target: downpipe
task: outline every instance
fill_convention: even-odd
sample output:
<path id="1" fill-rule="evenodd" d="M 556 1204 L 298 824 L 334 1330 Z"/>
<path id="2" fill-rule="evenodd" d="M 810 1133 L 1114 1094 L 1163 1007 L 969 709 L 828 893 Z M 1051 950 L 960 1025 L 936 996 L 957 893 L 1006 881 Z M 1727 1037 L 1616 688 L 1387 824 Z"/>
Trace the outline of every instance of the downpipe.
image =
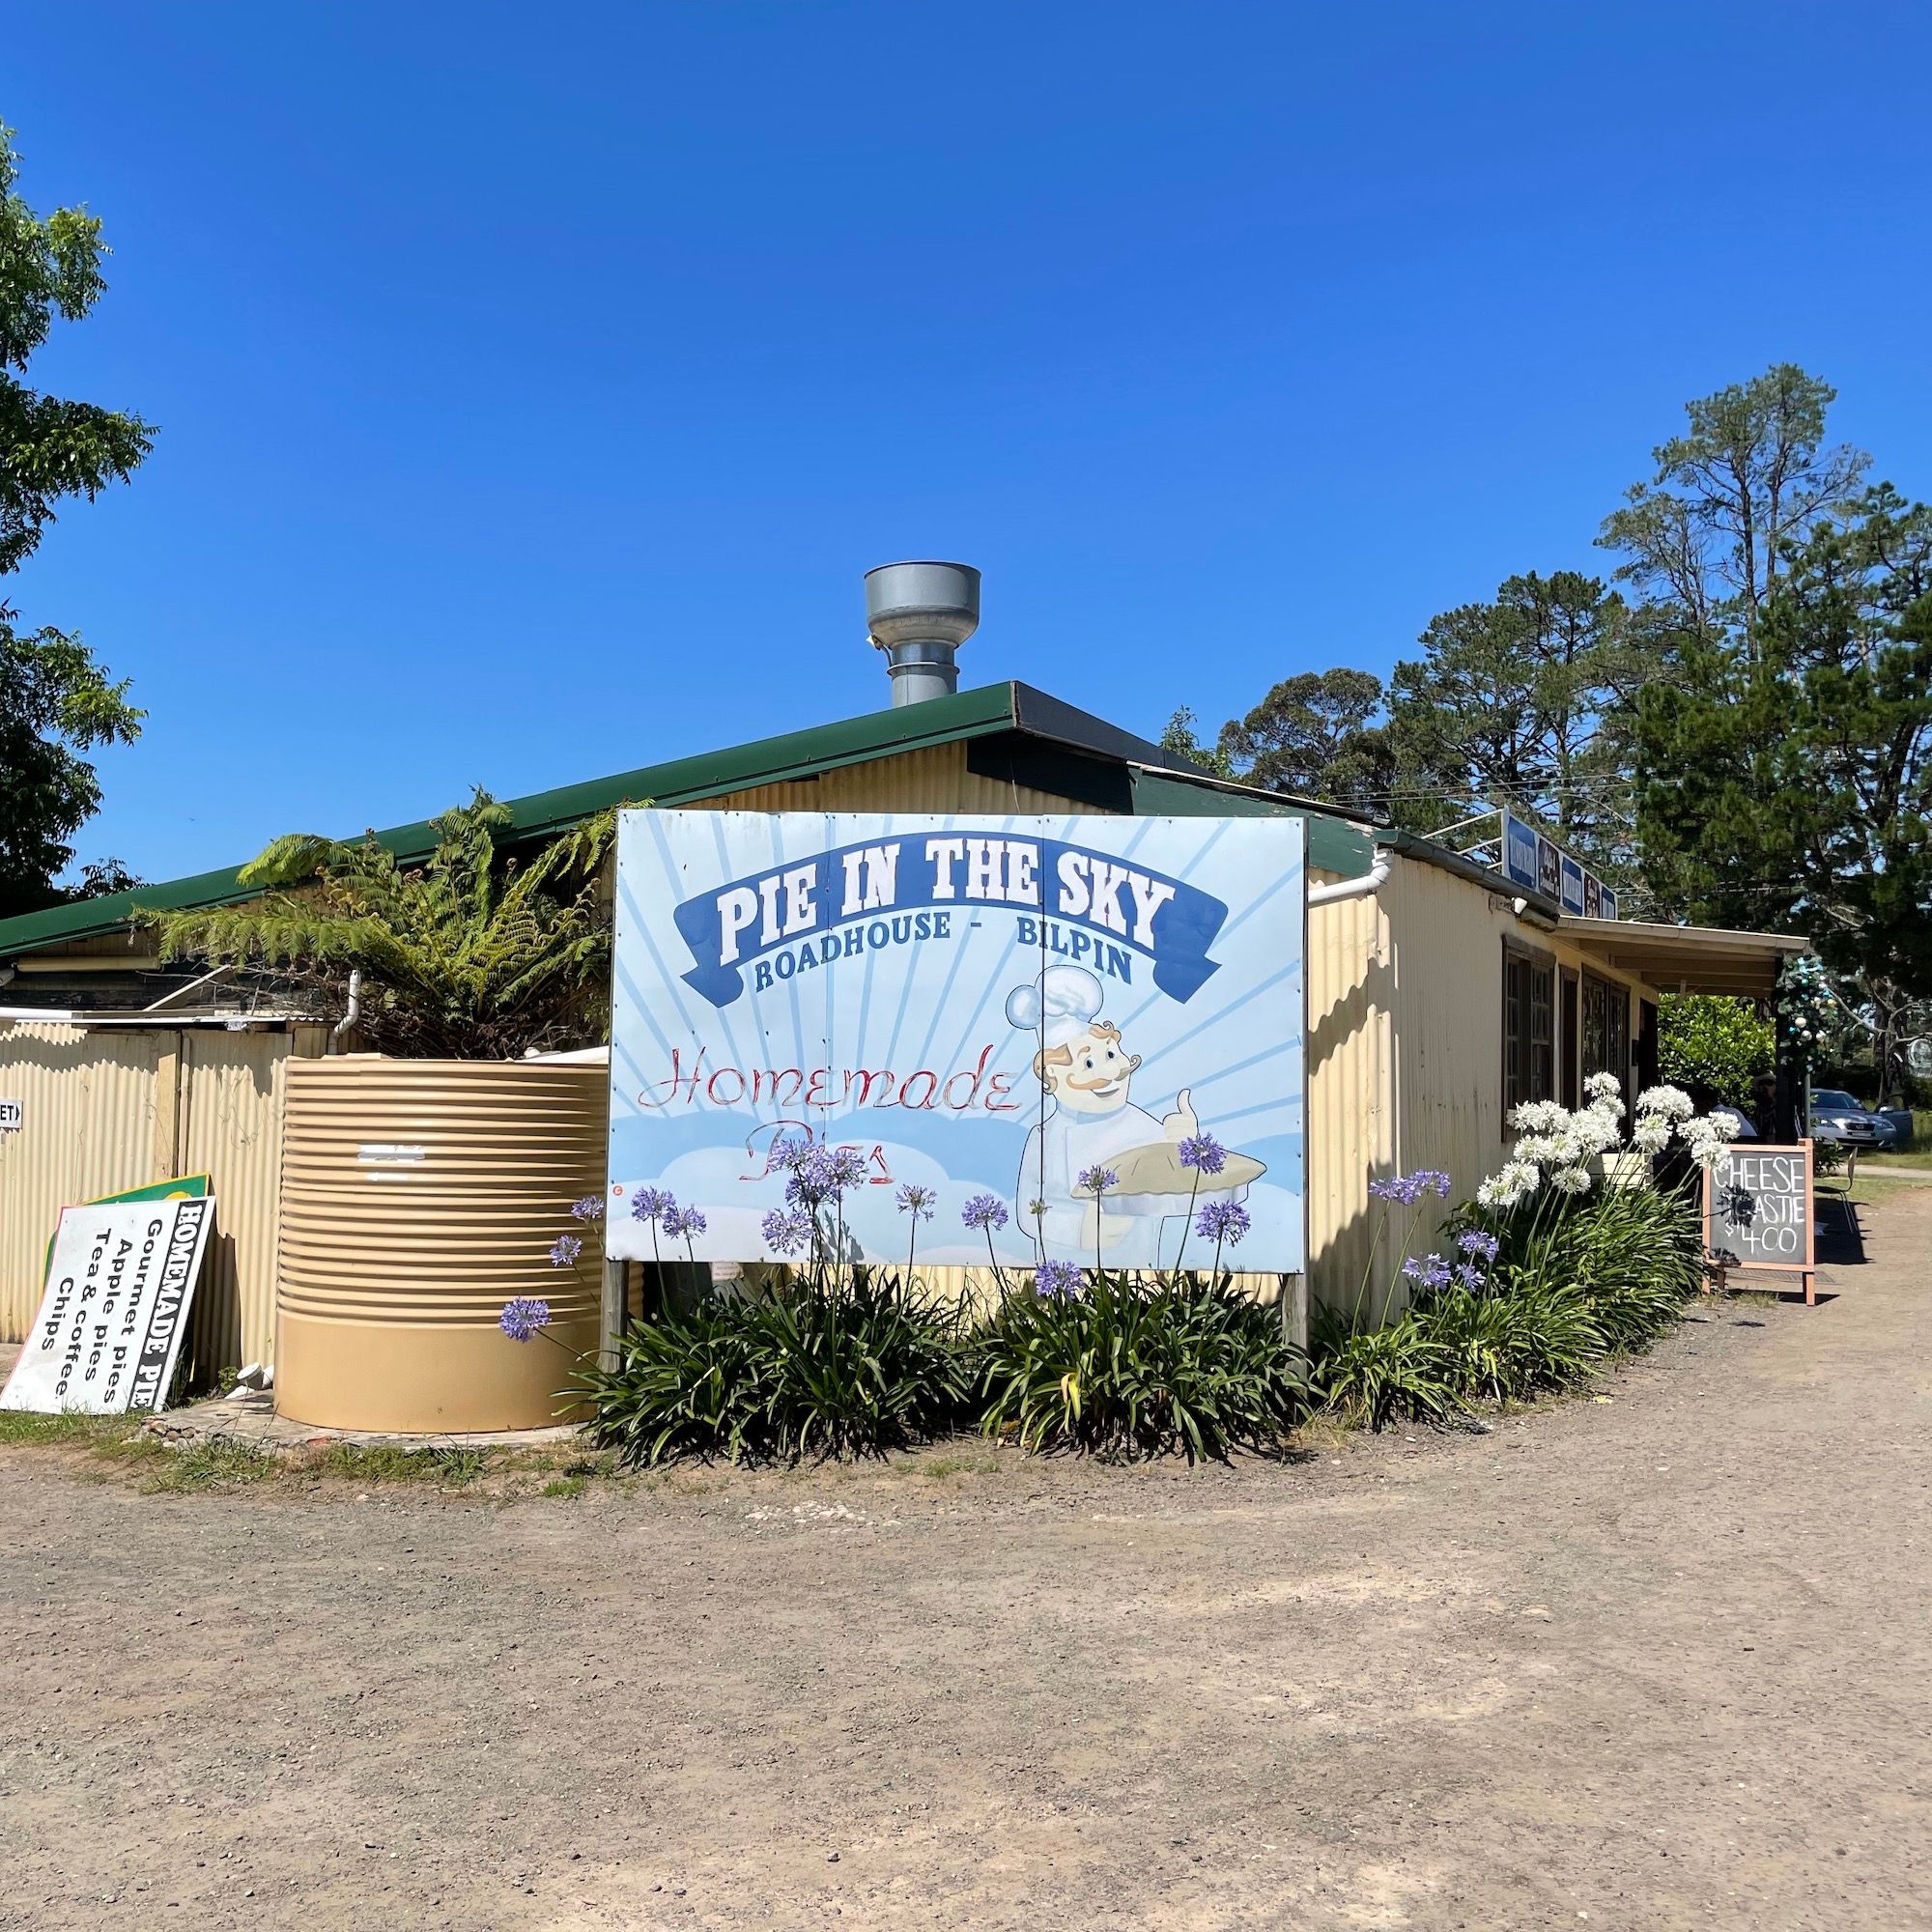
<path id="1" fill-rule="evenodd" d="M 349 978 L 346 1008 L 342 1018 L 331 1031 L 330 1037 L 331 1046 L 342 1039 L 358 1022 L 360 1011 L 361 972 L 359 968 L 352 968 Z"/>
<path id="2" fill-rule="evenodd" d="M 1385 852 L 1377 858 L 1370 870 L 1359 877 L 1315 887 L 1306 894 L 1306 904 L 1313 908 L 1376 893 L 1390 875 L 1393 860 L 1393 854 Z"/>

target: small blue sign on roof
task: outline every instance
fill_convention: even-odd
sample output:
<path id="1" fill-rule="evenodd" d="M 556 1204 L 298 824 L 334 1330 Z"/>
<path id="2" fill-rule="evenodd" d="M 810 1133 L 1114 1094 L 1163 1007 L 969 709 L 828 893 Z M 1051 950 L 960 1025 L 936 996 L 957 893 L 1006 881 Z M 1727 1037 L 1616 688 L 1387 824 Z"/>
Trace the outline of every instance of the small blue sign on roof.
<path id="1" fill-rule="evenodd" d="M 1531 891 L 1538 890 L 1538 835 L 1534 827 L 1505 810 L 1503 816 L 1503 854 L 1505 874 L 1514 882 Z"/>

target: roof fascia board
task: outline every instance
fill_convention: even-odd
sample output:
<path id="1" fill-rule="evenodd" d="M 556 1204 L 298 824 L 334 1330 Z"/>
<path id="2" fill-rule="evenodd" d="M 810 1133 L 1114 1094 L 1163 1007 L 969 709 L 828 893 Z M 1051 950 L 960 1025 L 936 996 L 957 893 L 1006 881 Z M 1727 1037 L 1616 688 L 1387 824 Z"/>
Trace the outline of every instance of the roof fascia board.
<path id="1" fill-rule="evenodd" d="M 1406 829 L 1382 827 L 1375 833 L 1376 842 L 1395 851 L 1398 855 L 1435 867 L 1483 889 L 1493 896 L 1513 901 L 1519 900 L 1555 925 L 1563 920 L 1561 901 L 1529 888 Z"/>
<path id="2" fill-rule="evenodd" d="M 1014 686 L 1002 682 L 923 703 L 880 712 L 508 801 L 512 845 L 546 837 L 612 806 L 635 800 L 672 806 L 1016 727 Z M 174 910 L 237 904 L 258 895 L 231 867 L 0 921 L 0 956 L 110 933 L 126 925 L 138 907 Z M 424 819 L 376 833 L 377 841 L 406 863 L 428 856 L 437 841 L 432 824 Z"/>
<path id="3" fill-rule="evenodd" d="M 1193 773 L 1134 767 L 1134 810 L 1141 815 L 1189 817 L 1299 817 L 1307 827 L 1307 866 L 1347 879 L 1366 875 L 1373 864 L 1374 840 L 1366 829 L 1277 794 L 1202 781 Z"/>

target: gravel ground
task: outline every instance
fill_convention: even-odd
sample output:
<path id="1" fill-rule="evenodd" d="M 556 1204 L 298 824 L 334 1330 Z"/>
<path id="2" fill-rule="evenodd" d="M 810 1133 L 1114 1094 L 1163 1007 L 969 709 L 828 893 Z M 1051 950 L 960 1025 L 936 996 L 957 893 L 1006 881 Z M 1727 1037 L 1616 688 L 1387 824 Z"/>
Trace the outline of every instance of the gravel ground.
<path id="1" fill-rule="evenodd" d="M 0 1452 L 0 1651 L 14 1692 L 0 1719 L 0 1926 L 355 1928 L 999 1927 L 1849 1927 L 1883 1932 L 1932 1924 L 1932 1629 L 1927 1501 L 1932 1499 L 1932 1191 L 1906 1190 L 1866 1214 L 1870 1263 L 1835 1272 L 1827 1304 L 1715 1307 L 1605 1391 L 1478 1434 L 1349 1442 L 1310 1463 L 1187 1473 L 1037 1464 L 970 1450 L 872 1471 L 702 1476 L 514 1504 L 399 1489 L 153 1495 L 45 1449 Z"/>

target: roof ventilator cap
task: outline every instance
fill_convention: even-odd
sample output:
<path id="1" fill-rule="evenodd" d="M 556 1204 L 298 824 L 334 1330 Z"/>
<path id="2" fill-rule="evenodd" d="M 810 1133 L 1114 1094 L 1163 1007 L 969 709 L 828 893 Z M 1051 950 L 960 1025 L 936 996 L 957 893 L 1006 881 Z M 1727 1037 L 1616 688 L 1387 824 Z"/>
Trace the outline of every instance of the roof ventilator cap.
<path id="1" fill-rule="evenodd" d="M 957 691 L 956 648 L 979 628 L 981 573 L 975 567 L 955 562 L 921 560 L 886 564 L 866 574 L 868 635 L 872 644 L 886 654 L 893 686 L 892 704 L 897 707 L 950 695 Z"/>

